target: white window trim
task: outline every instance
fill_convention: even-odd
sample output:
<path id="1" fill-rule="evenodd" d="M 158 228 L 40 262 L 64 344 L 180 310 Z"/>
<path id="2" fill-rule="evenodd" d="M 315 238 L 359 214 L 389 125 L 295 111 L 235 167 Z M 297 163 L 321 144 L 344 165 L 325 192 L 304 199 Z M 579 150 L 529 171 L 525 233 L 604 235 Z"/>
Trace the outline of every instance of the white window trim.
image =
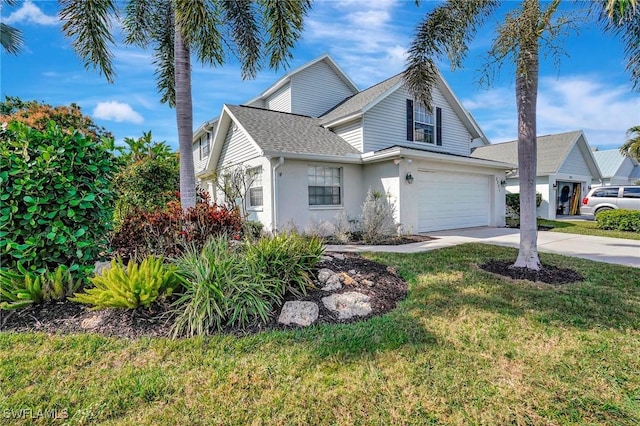
<path id="1" fill-rule="evenodd" d="M 321 167 L 327 169 L 339 169 L 340 185 L 340 204 L 323 204 L 319 205 L 313 204 L 309 204 L 309 184 L 307 180 L 307 205 L 309 210 L 339 210 L 344 208 L 344 167 L 338 166 L 329 165 L 321 164 L 308 164 L 307 169 L 307 178 L 309 175 L 309 167 Z"/>
<path id="2" fill-rule="evenodd" d="M 257 170 L 257 174 L 259 177 L 260 186 L 254 186 L 257 180 L 253 181 L 247 190 L 247 196 L 248 200 L 247 206 L 247 210 L 252 211 L 263 211 L 264 207 L 264 192 L 263 175 L 263 171 L 262 166 L 257 166 L 251 168 L 247 170 L 247 174 Z M 262 188 L 262 205 L 251 205 L 251 189 L 255 188 Z"/>
<path id="3" fill-rule="evenodd" d="M 437 137 L 436 133 L 437 129 L 435 111 L 435 107 L 432 108 L 432 112 L 430 112 L 425 108 L 418 102 L 414 100 L 413 105 L 413 143 L 423 144 L 436 145 Z M 432 141 L 419 140 L 417 139 L 416 124 L 419 124 L 427 126 L 431 126 L 433 129 L 432 135 L 433 133 Z M 424 110 L 425 114 L 430 115 L 433 123 L 429 123 L 417 120 L 418 113 L 418 109 Z"/>

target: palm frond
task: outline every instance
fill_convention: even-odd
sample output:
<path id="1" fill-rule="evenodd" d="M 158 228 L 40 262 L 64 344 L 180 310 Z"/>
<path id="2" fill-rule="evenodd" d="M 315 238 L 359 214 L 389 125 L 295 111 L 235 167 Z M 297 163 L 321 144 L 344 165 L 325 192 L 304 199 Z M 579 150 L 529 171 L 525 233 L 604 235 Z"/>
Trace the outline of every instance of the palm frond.
<path id="1" fill-rule="evenodd" d="M 62 30 L 65 35 L 72 39 L 72 46 L 84 64 L 85 68 L 94 67 L 103 73 L 109 82 L 113 82 L 115 74 L 112 64 L 113 54 L 108 45 L 116 45 L 111 31 L 112 27 L 112 19 L 117 19 L 118 13 L 115 1 L 111 0 L 59 0 L 61 8 L 59 15 L 64 22 Z"/>
<path id="2" fill-rule="evenodd" d="M 24 46 L 24 40 L 21 31 L 4 23 L 0 23 L 0 43 L 6 52 L 10 54 L 16 55 L 22 51 Z"/>
<path id="3" fill-rule="evenodd" d="M 409 48 L 407 66 L 404 75 L 407 88 L 417 101 L 430 110 L 432 99 L 431 90 L 437 79 L 438 71 L 435 61 L 442 59 L 446 55 L 450 62 L 452 69 L 459 68 L 468 51 L 468 44 L 473 38 L 478 28 L 499 4 L 495 0 L 450 0 L 445 4 L 438 7 L 426 15 L 422 23 L 418 26 L 416 34 Z"/>
<path id="4" fill-rule="evenodd" d="M 154 20 L 153 18 L 158 11 L 158 6 L 161 6 L 157 0 L 129 0 L 124 8 L 123 27 L 125 34 L 125 43 L 144 47 L 150 42 L 154 28 L 153 24 Z"/>
<path id="5" fill-rule="evenodd" d="M 304 17 L 306 16 L 311 6 L 310 0 L 262 0 L 259 3 L 263 9 L 267 38 L 265 45 L 265 52 L 267 57 L 269 57 L 269 66 L 277 70 L 280 65 L 287 65 L 289 60 L 292 59 L 291 49 L 294 47 L 295 41 L 302 35 Z"/>
<path id="6" fill-rule="evenodd" d="M 250 78 L 255 78 L 256 74 L 260 67 L 261 51 L 262 42 L 255 9 L 251 0 L 229 0 L 222 3 L 224 11 L 225 22 L 230 28 L 234 44 L 237 49 L 237 55 L 241 65 L 243 79 Z"/>
<path id="7" fill-rule="evenodd" d="M 174 42 L 174 33 L 175 29 L 173 8 L 170 2 L 162 2 L 156 11 L 152 20 L 154 29 L 150 35 L 152 38 L 154 46 L 154 59 L 153 63 L 156 69 L 155 75 L 157 88 L 161 96 L 161 103 L 168 103 L 170 107 L 175 107 L 175 65 Z"/>
<path id="8" fill-rule="evenodd" d="M 629 129 L 626 134 L 627 135 L 627 139 L 624 144 L 620 148 L 620 153 L 630 158 L 640 161 L 640 125 L 638 126 L 634 126 Z"/>
<path id="9" fill-rule="evenodd" d="M 214 66 L 224 63 L 225 57 L 222 42 L 222 36 L 219 29 L 222 25 L 218 3 L 220 2 L 211 0 L 175 0 L 175 16 L 176 22 L 181 29 L 181 33 L 186 45 L 194 52 L 201 63 Z"/>

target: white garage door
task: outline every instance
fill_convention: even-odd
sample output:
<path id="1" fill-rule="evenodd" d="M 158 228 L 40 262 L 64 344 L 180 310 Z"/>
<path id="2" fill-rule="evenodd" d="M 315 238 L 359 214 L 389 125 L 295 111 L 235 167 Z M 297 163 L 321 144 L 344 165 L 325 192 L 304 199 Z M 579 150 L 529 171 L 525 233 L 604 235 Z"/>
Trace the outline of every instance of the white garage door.
<path id="1" fill-rule="evenodd" d="M 490 222 L 490 184 L 489 177 L 485 175 L 433 172 L 419 172 L 415 183 L 418 187 L 419 200 L 418 213 L 418 232 L 482 226 L 487 226 Z"/>

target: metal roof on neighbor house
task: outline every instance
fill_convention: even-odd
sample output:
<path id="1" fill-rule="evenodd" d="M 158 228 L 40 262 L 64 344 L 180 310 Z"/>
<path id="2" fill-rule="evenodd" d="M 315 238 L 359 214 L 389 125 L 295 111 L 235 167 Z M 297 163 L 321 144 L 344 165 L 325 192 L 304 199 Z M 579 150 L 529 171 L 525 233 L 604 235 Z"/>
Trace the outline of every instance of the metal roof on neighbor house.
<path id="1" fill-rule="evenodd" d="M 402 81 L 403 74 L 401 73 L 386 80 L 360 92 L 348 98 L 320 117 L 321 123 L 326 124 L 345 117 L 362 112 L 365 107 L 397 84 Z"/>
<path id="2" fill-rule="evenodd" d="M 350 154 L 361 154 L 358 150 L 334 133 L 321 126 L 319 119 L 315 118 L 253 107 L 226 105 L 232 115 L 264 152 L 288 154 L 305 154 L 343 156 Z"/>
<path id="3" fill-rule="evenodd" d="M 592 153 L 602 173 L 603 178 L 610 178 L 614 176 L 626 158 L 622 155 L 618 149 L 612 150 L 596 151 L 592 152 Z"/>
<path id="4" fill-rule="evenodd" d="M 582 135 L 582 131 L 573 131 L 571 132 L 541 136 L 537 137 L 537 175 L 540 176 L 557 173 L 579 137 Z M 472 152 L 471 157 L 480 158 L 514 164 L 518 164 L 517 145 L 517 141 L 512 141 L 503 143 L 487 145 L 476 149 Z"/>

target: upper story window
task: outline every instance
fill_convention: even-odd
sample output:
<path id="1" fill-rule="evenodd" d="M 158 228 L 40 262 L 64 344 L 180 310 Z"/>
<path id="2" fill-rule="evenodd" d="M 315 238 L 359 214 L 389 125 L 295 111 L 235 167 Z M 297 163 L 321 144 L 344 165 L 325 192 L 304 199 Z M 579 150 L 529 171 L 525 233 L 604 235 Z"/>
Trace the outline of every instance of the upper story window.
<path id="1" fill-rule="evenodd" d="M 414 142 L 424 142 L 434 144 L 435 142 L 435 122 L 433 113 L 429 112 L 425 107 L 416 102 L 414 105 Z"/>
<path id="2" fill-rule="evenodd" d="M 208 133 L 200 139 L 200 160 L 201 160 L 209 156 L 210 150 L 210 133 Z"/>
<path id="3" fill-rule="evenodd" d="M 442 145 L 442 109 L 436 106 L 431 113 L 423 106 L 413 100 L 407 99 L 406 103 L 407 121 L 407 140 L 417 142 L 434 144 L 440 146 Z"/>
<path id="4" fill-rule="evenodd" d="M 262 167 L 257 167 L 248 170 L 247 172 L 248 178 L 250 182 L 249 191 L 249 207 L 263 207 L 263 192 L 262 171 Z"/>
<path id="5" fill-rule="evenodd" d="M 308 202 L 310 206 L 332 206 L 341 205 L 342 201 L 341 195 L 342 177 L 342 169 L 338 167 L 308 166 Z"/>

